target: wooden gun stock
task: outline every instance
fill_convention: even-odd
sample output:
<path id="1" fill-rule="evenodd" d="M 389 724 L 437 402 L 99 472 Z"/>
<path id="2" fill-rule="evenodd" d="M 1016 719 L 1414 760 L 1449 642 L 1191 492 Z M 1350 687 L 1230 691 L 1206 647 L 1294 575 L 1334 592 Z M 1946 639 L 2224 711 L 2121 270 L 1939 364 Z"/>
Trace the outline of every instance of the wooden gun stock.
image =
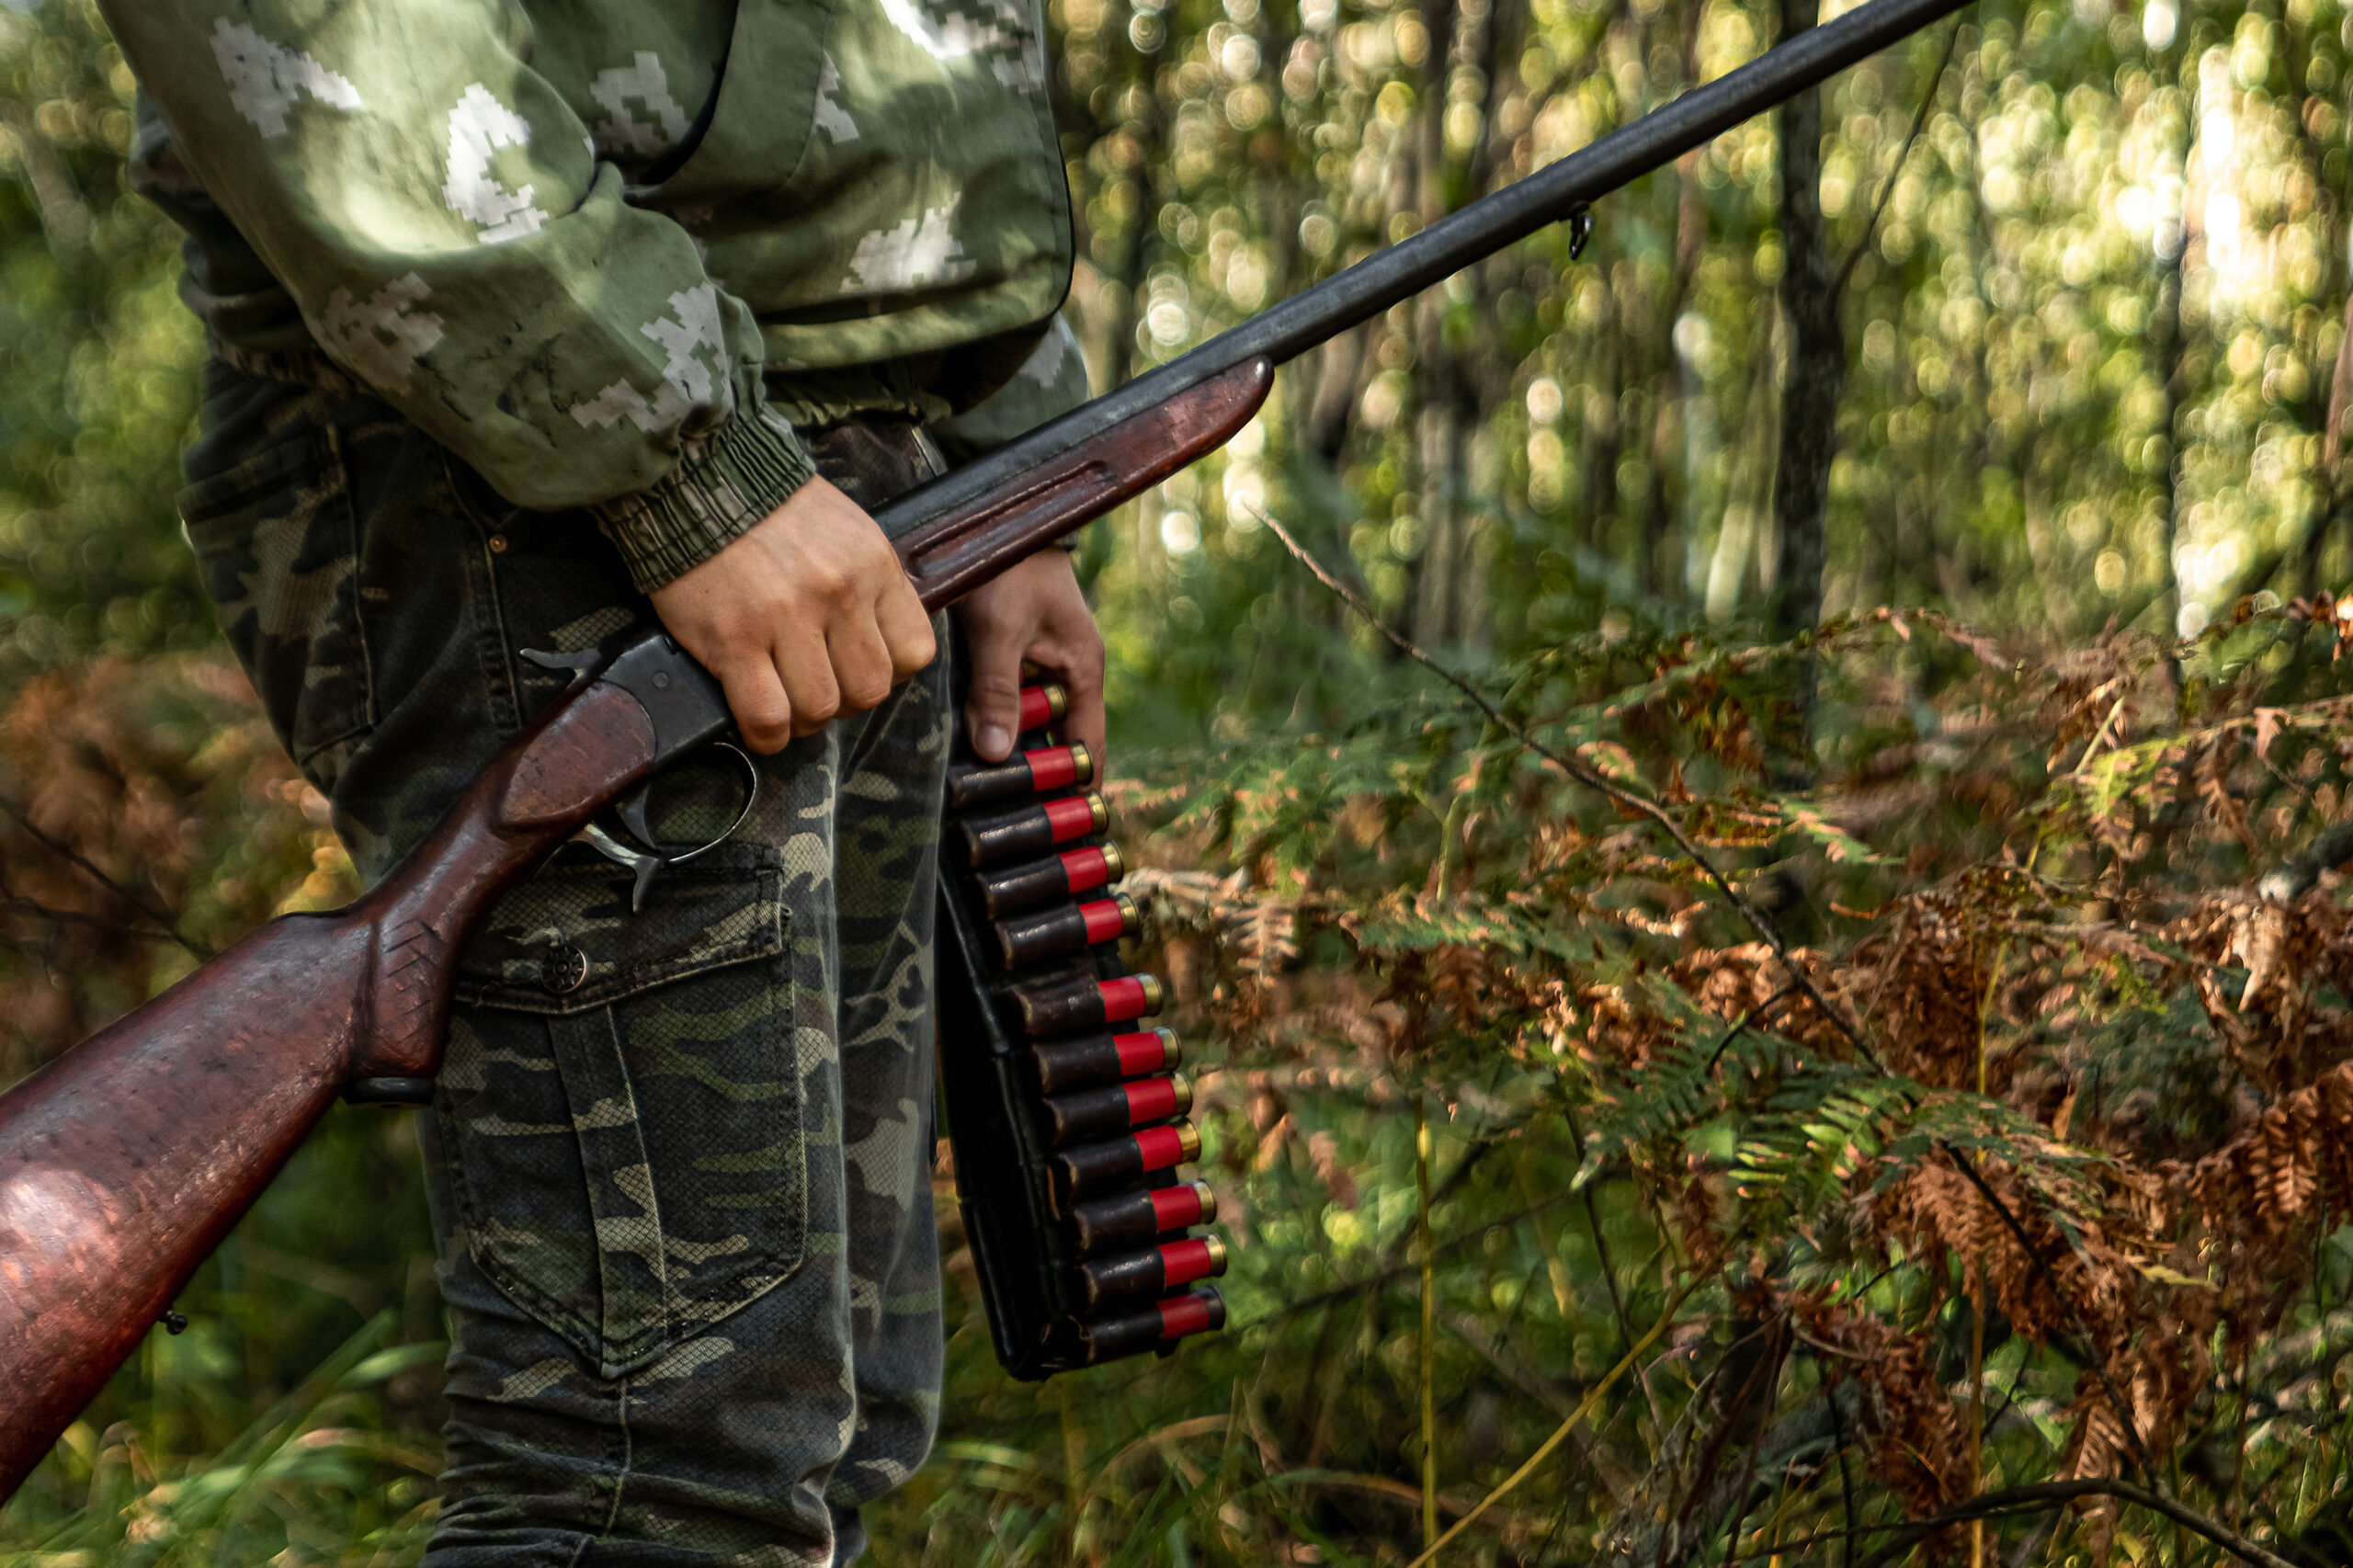
<path id="1" fill-rule="evenodd" d="M 349 1082 L 368 1077 L 427 1078 L 438 1069 L 460 954 L 497 900 L 613 801 L 676 756 L 722 732 L 728 720 L 715 683 L 651 628 L 609 645 L 601 665 L 540 714 L 473 781 L 428 837 L 370 892 L 337 913 L 283 916 L 0 1096 L 0 1501 L 9 1495 L 148 1331 Z M 1273 372 L 1263 358 L 1240 364 L 1113 426 L 1010 483 L 897 531 L 895 546 L 926 608 L 938 608 L 1225 442 L 1264 403 Z"/>

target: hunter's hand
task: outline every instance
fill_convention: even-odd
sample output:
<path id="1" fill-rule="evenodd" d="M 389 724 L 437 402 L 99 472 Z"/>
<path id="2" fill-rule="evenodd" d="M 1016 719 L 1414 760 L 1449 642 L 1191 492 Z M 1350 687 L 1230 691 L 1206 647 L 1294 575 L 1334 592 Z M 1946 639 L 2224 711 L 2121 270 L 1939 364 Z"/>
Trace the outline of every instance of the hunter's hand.
<path id="1" fill-rule="evenodd" d="M 720 681 L 742 736 L 752 749 L 767 754 L 821 728 L 841 712 L 870 710 L 883 701 L 894 685 L 929 664 L 937 652 L 931 625 L 891 547 L 872 518 L 829 483 L 818 477 L 722 551 L 651 595 L 655 613 L 671 634 Z"/>
<path id="2" fill-rule="evenodd" d="M 1105 754 L 1104 647 L 1066 551 L 1051 549 L 1039 552 L 965 597 L 957 608 L 968 641 L 972 666 L 968 695 L 967 725 L 980 756 L 993 762 L 1008 756 L 1015 740 L 1022 665 L 1026 660 L 1068 690 L 1070 704 L 1063 728 L 1093 753 L 1099 779 Z"/>

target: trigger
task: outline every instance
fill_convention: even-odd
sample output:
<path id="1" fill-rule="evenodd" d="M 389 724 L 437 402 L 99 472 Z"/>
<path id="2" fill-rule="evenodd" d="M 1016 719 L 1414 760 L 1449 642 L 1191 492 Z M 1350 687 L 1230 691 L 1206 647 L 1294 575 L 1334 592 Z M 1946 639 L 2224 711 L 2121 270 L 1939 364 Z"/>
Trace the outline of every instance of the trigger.
<path id="1" fill-rule="evenodd" d="M 612 809 L 622 824 L 640 844 L 654 846 L 660 843 L 652 829 L 648 817 L 652 784 L 650 780 L 641 784 L 617 801 Z"/>
<path id="2" fill-rule="evenodd" d="M 609 859 L 631 870 L 634 877 L 631 897 L 631 914 L 641 913 L 647 893 L 656 875 L 670 863 L 670 858 L 624 844 L 599 825 L 592 823 L 581 828 L 574 836 L 576 841 L 585 843 Z"/>

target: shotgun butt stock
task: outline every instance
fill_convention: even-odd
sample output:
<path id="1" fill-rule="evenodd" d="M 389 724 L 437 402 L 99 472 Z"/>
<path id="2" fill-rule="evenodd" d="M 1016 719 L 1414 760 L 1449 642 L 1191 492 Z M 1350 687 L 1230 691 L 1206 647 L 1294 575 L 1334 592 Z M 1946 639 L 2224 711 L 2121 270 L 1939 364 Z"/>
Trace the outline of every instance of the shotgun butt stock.
<path id="1" fill-rule="evenodd" d="M 341 912 L 282 916 L 0 1096 L 0 1499 L 9 1495 L 165 1312 L 202 1261 L 247 1210 L 352 1077 L 381 1074 L 428 1076 L 438 1065 L 459 952 L 497 898 L 658 759 L 654 722 L 628 690 L 600 681 L 569 692 L 480 774 L 426 841 L 372 892 Z"/>
<path id="2" fill-rule="evenodd" d="M 0 1105 L 0 1380 L 6 1419 L 0 1422 L 0 1495 L 13 1490 L 163 1313 L 194 1271 L 280 1168 L 339 1091 L 364 1007 L 370 933 L 361 920 L 340 915 L 285 916 L 11 1090 Z"/>

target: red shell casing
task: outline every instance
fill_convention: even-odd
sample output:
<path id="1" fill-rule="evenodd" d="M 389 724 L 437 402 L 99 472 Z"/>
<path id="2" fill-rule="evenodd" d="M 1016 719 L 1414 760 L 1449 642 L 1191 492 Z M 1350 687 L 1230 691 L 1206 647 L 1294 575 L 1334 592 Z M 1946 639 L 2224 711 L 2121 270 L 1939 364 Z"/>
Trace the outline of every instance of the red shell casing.
<path id="1" fill-rule="evenodd" d="M 1211 1326 L 1210 1310 L 1206 1301 L 1199 1294 L 1188 1293 L 1160 1301 L 1159 1305 L 1163 1339 L 1172 1339 L 1205 1330 Z"/>

